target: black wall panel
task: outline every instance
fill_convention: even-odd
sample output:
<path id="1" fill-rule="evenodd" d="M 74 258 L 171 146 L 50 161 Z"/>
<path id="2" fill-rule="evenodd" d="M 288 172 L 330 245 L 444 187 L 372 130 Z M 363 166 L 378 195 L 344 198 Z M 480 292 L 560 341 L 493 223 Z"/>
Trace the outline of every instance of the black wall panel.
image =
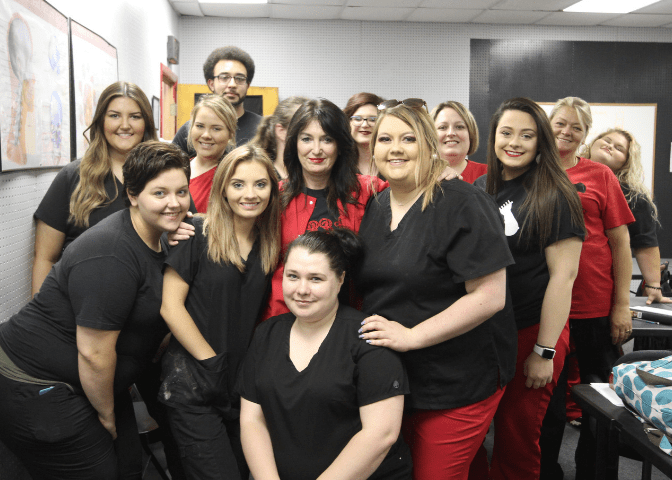
<path id="1" fill-rule="evenodd" d="M 658 233 L 662 257 L 672 257 L 672 176 L 669 171 L 670 147 L 672 136 L 672 44 L 666 43 L 540 41 L 534 40 L 487 40 L 471 39 L 470 99 L 469 106 L 477 121 L 481 136 L 481 146 L 472 159 L 484 162 L 491 115 L 504 100 L 518 96 L 525 96 L 540 102 L 552 102 L 567 96 L 578 96 L 590 103 L 657 103 L 657 115 L 654 175 L 654 193 L 663 229 Z"/>

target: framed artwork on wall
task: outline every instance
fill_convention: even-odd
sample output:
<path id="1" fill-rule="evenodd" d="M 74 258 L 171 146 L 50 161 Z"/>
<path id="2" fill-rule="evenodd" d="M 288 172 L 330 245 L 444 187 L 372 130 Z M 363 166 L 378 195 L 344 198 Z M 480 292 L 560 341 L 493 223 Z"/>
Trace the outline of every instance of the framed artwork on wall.
<path id="1" fill-rule="evenodd" d="M 161 118 L 160 102 L 159 98 L 153 95 L 152 100 L 152 105 L 151 103 L 152 108 L 154 124 L 156 130 L 159 130 L 160 126 L 160 116 Z"/>
<path id="2" fill-rule="evenodd" d="M 118 80 L 118 70 L 117 49 L 104 39 L 84 26 L 70 18 L 70 25 L 72 52 L 72 72 L 74 103 L 73 107 L 74 137 L 71 143 L 73 159 L 82 157 L 88 146 L 88 140 L 83 134 L 91 123 L 100 95 L 105 88 Z"/>
<path id="3" fill-rule="evenodd" d="M 0 44 L 0 91 L 4 92 L 0 99 L 0 170 L 4 172 L 17 170 L 52 167 L 67 164 L 71 159 L 70 136 L 70 113 L 68 19 L 50 5 L 42 0 L 0 0 Z"/>

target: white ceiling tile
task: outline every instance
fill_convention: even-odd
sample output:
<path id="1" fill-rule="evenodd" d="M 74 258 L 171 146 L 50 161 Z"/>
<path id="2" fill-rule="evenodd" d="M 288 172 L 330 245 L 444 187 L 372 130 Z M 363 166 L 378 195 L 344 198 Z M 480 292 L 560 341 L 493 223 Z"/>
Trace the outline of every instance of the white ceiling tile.
<path id="1" fill-rule="evenodd" d="M 456 8 L 461 9 L 485 9 L 490 8 L 499 2 L 501 0 L 425 0 L 418 6 L 425 8 L 429 8 L 452 9 Z"/>
<path id="2" fill-rule="evenodd" d="M 672 22 L 672 15 L 634 14 L 630 13 L 601 23 L 601 25 L 624 27 L 657 27 L 668 24 Z"/>
<path id="3" fill-rule="evenodd" d="M 340 18 L 347 20 L 380 21 L 401 21 L 406 19 L 412 12 L 414 8 L 382 8 L 360 7 L 346 7 L 342 12 Z"/>
<path id="4" fill-rule="evenodd" d="M 471 21 L 477 23 L 506 24 L 530 24 L 538 21 L 548 14 L 545 12 L 535 12 L 498 10 L 496 11 L 490 10 L 484 12 Z"/>
<path id="5" fill-rule="evenodd" d="M 300 5 L 279 5 L 275 4 L 271 6 L 271 18 L 301 19 L 318 20 L 325 20 L 338 19 L 343 7 L 339 6 L 322 6 Z"/>
<path id="6" fill-rule="evenodd" d="M 346 6 L 369 7 L 376 8 L 392 8 L 415 7 L 419 5 L 422 0 L 349 0 L 346 2 L 344 2 Z"/>
<path id="7" fill-rule="evenodd" d="M 503 0 L 492 7 L 493 9 L 514 10 L 550 11 L 561 11 L 571 5 L 575 4 L 578 0 Z"/>
<path id="8" fill-rule="evenodd" d="M 204 15 L 212 16 L 231 17 L 270 17 L 270 5 L 264 4 L 227 4 L 205 3 L 201 3 L 201 9 Z"/>
<path id="9" fill-rule="evenodd" d="M 172 6 L 174 10 L 178 13 L 182 15 L 199 16 L 203 16 L 203 13 L 202 13 L 198 3 L 185 2 L 179 1 L 181 2 L 172 2 Z"/>
<path id="10" fill-rule="evenodd" d="M 592 13 L 560 12 L 555 12 L 548 15 L 536 23 L 542 25 L 575 26 L 586 26 L 597 25 L 620 16 L 622 14 Z"/>
<path id="11" fill-rule="evenodd" d="M 672 14 L 672 0 L 663 0 L 643 8 L 635 11 L 636 13 L 653 14 Z"/>
<path id="12" fill-rule="evenodd" d="M 449 9 L 427 8 L 416 8 L 406 20 L 420 22 L 437 22 L 460 23 L 468 23 L 482 12 L 484 10 L 472 9 Z"/>
<path id="13" fill-rule="evenodd" d="M 308 5 L 323 6 L 321 5 L 330 6 L 342 6 L 347 0 L 269 0 L 269 3 L 275 5 Z"/>

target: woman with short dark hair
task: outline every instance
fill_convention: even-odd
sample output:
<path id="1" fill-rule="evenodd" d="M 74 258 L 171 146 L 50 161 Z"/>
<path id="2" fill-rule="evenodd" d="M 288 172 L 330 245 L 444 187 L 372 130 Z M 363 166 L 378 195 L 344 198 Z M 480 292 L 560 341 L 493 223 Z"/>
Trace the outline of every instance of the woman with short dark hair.
<path id="1" fill-rule="evenodd" d="M 351 134 L 357 145 L 358 154 L 358 169 L 361 174 L 370 175 L 377 175 L 375 164 L 372 161 L 372 155 L 370 147 L 371 135 L 372 130 L 375 124 L 378 113 L 378 106 L 385 100 L 374 94 L 365 92 L 361 92 L 354 95 L 349 99 L 343 111 L 350 121 Z"/>
<path id="2" fill-rule="evenodd" d="M 188 185 L 190 173 L 188 159 L 176 146 L 158 142 L 144 142 L 131 152 L 123 165 L 124 191 L 129 207 L 109 216 L 74 241 L 48 275 L 38 293 L 26 306 L 0 327 L 0 438 L 21 460 L 35 479 L 117 479 L 119 471 L 113 442 L 123 422 L 137 436 L 132 406 L 127 391 L 151 361 L 167 331 L 159 312 L 161 303 L 162 268 L 167 248 L 160 238 L 164 232 L 175 230 L 186 214 L 190 203 Z M 116 399 L 129 401 L 119 409 L 115 408 Z M 129 440 L 120 438 L 120 444 Z"/>

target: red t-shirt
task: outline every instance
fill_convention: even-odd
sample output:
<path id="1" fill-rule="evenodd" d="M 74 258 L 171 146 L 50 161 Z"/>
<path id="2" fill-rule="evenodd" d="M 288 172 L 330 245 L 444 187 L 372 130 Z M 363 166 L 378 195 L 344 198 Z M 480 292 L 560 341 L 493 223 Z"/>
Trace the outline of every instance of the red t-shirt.
<path id="1" fill-rule="evenodd" d="M 218 167 L 214 167 L 198 176 L 191 179 L 189 186 L 190 193 L 198 213 L 206 213 L 209 201 L 209 198 L 215 173 Z"/>
<path id="2" fill-rule="evenodd" d="M 487 164 L 467 160 L 467 166 L 461 174 L 463 180 L 471 184 L 473 184 L 476 179 L 483 175 L 487 173 Z"/>
<path id="3" fill-rule="evenodd" d="M 578 273 L 573 289 L 570 318 L 592 318 L 609 316 L 613 302 L 614 284 L 611 249 L 605 231 L 616 227 L 634 222 L 634 218 L 620 187 L 618 180 L 611 170 L 606 166 L 581 157 L 578 164 L 566 171 L 572 183 L 576 185 L 582 204 L 587 235 L 582 248 Z"/>

